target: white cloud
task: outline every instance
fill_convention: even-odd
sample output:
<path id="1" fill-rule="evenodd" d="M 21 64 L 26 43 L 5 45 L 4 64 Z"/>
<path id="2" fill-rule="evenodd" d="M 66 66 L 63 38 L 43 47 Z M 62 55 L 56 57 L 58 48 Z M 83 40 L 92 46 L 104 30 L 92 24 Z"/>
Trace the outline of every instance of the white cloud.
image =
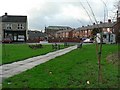
<path id="1" fill-rule="evenodd" d="M 79 27 L 81 25 L 80 22 L 85 25 L 87 25 L 90 21 L 90 20 L 84 9 L 82 7 L 80 3 L 81 2 L 85 7 L 91 16 L 92 16 L 90 9 L 86 2 L 86 0 L 0 0 L 0 15 L 2 15 L 6 12 L 8 12 L 8 14 L 15 15 L 26 15 L 28 16 L 29 28 L 30 29 L 43 29 L 45 25 L 68 25 L 72 27 Z M 103 20 L 104 12 L 104 4 L 101 2 L 102 0 L 93 0 L 88 0 L 94 12 L 97 19 L 98 20 Z M 115 10 L 114 9 L 113 5 L 115 1 L 113 0 L 103 0 L 104 1 L 107 5 L 108 12 L 109 12 L 109 16 L 113 16 L 113 13 L 109 11 L 111 10 Z"/>

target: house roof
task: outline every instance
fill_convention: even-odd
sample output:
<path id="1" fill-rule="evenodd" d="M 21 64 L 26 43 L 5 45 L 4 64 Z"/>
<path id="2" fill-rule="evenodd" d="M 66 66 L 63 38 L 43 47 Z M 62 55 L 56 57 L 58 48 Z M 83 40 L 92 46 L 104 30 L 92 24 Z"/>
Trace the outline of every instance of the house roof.
<path id="1" fill-rule="evenodd" d="M 27 16 L 22 16 L 10 15 L 4 15 L 0 18 L 2 18 L 2 22 L 27 22 Z"/>
<path id="2" fill-rule="evenodd" d="M 52 29 L 56 30 L 60 30 L 61 29 L 62 30 L 71 29 L 71 27 L 65 26 L 49 26 L 45 28 L 48 29 L 54 30 Z"/>
<path id="3" fill-rule="evenodd" d="M 42 32 L 38 31 L 30 31 L 29 29 L 28 34 L 30 38 L 33 38 L 38 37 L 42 37 L 46 36 L 46 34 Z"/>
<path id="4" fill-rule="evenodd" d="M 80 27 L 75 30 L 83 30 L 90 29 L 99 28 L 97 27 L 102 28 L 111 28 L 116 24 L 114 23 L 110 22 L 112 23 L 104 23 L 92 25 L 81 27 Z"/>
<path id="5" fill-rule="evenodd" d="M 58 31 L 55 33 L 67 32 L 73 31 L 71 30 L 60 30 L 62 31 Z"/>

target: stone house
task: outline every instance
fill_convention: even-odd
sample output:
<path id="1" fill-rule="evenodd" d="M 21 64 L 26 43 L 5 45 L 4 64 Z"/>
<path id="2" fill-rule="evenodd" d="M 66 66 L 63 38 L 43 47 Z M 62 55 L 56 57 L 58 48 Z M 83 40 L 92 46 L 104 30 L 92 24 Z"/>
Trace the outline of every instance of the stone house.
<path id="1" fill-rule="evenodd" d="M 0 17 L 0 28 L 1 40 L 3 40 L 5 38 L 10 38 L 13 42 L 17 42 L 21 41 L 26 42 L 26 41 L 28 37 L 27 33 L 28 31 L 27 16 L 22 16 L 12 15 L 8 15 L 6 12 L 5 15 L 4 15 Z"/>

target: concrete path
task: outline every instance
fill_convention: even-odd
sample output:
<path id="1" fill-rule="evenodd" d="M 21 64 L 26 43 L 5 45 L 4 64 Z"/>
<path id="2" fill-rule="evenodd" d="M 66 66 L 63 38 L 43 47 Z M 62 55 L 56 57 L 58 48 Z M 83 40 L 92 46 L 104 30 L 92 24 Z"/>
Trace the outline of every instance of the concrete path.
<path id="1" fill-rule="evenodd" d="M 3 80 L 7 78 L 11 77 L 17 74 L 21 74 L 20 73 L 32 68 L 38 65 L 46 62 L 58 56 L 60 56 L 69 52 L 77 48 L 76 44 L 75 46 L 73 46 L 63 49 L 53 52 L 48 53 L 48 54 L 35 57 L 27 59 L 23 61 L 20 61 L 9 64 L 7 64 L 0 66 L 0 82 L 1 84 Z"/>

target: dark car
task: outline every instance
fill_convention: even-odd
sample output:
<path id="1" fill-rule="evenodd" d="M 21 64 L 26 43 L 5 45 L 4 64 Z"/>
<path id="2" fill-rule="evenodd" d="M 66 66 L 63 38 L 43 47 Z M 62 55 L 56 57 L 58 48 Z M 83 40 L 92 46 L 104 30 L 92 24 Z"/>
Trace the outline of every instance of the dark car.
<path id="1" fill-rule="evenodd" d="M 3 43 L 12 43 L 12 39 L 8 38 L 4 38 L 2 42 Z"/>

